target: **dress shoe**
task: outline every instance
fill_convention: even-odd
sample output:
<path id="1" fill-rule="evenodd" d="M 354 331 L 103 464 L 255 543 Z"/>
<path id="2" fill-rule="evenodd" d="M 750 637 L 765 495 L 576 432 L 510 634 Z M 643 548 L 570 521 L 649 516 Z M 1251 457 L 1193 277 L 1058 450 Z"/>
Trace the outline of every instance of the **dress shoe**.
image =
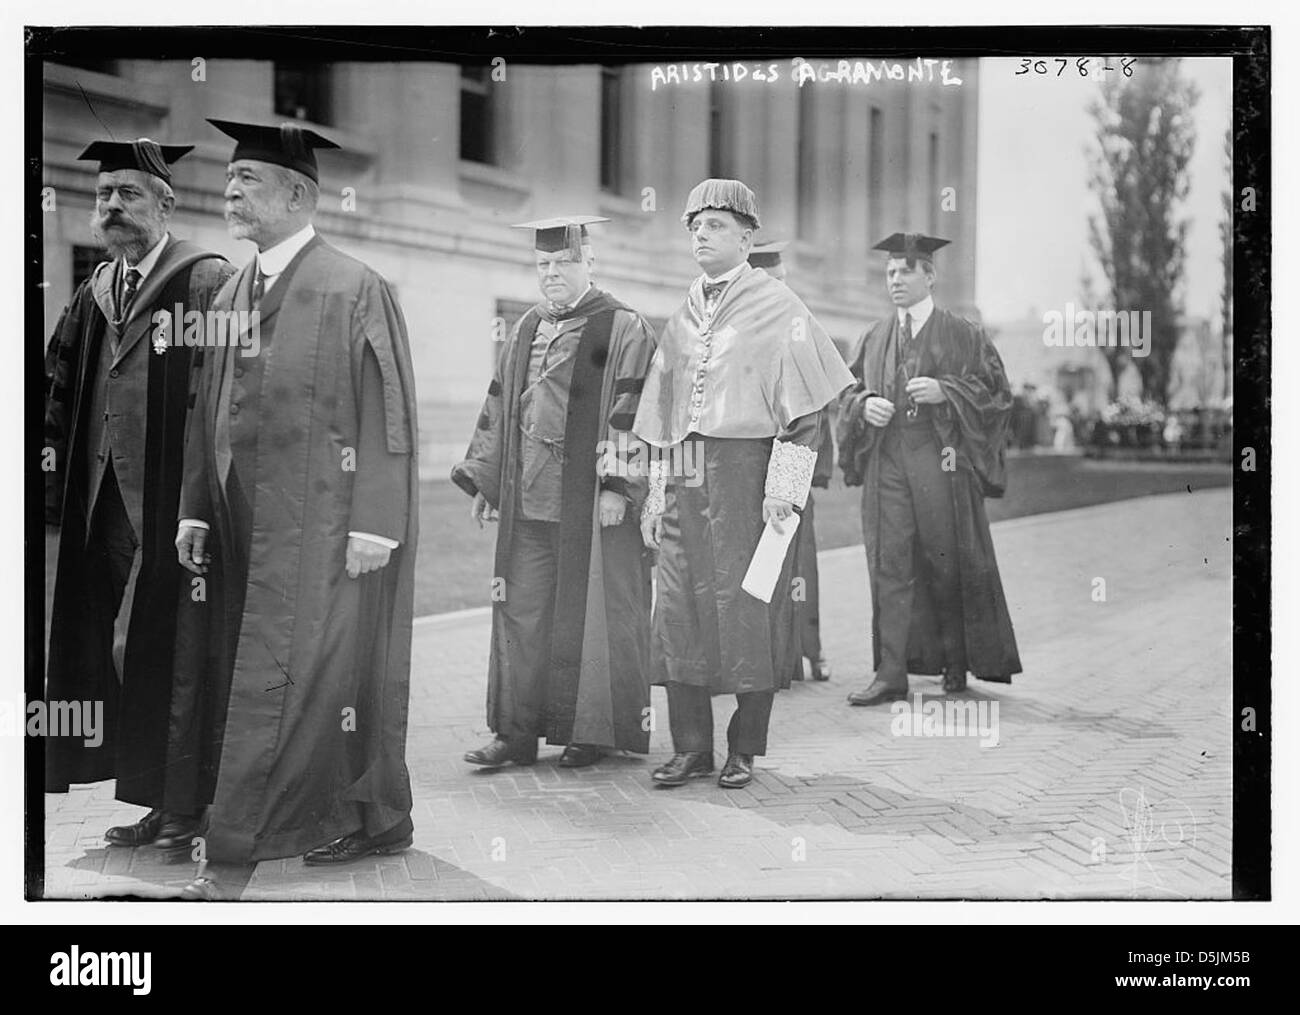
<path id="1" fill-rule="evenodd" d="M 565 749 L 558 762 L 559 767 L 574 768 L 588 767 L 597 763 L 602 759 L 602 752 L 599 746 L 584 744 L 570 744 Z"/>
<path id="2" fill-rule="evenodd" d="M 847 700 L 851 705 L 860 706 L 872 706 L 906 699 L 907 689 L 881 683 L 877 680 L 872 682 L 868 687 L 850 693 Z"/>
<path id="3" fill-rule="evenodd" d="M 499 767 L 509 763 L 520 765 L 533 765 L 537 759 L 537 744 L 535 738 L 513 745 L 508 741 L 498 738 L 482 748 L 464 754 L 464 760 L 468 763 L 485 767 Z"/>
<path id="4" fill-rule="evenodd" d="M 714 770 L 712 752 L 679 752 L 663 765 L 653 770 L 651 778 L 656 785 L 668 787 L 684 785 L 689 779 L 710 776 Z"/>
<path id="5" fill-rule="evenodd" d="M 181 899 L 188 901 L 227 901 L 216 879 L 204 876 L 200 876 L 195 878 L 181 890 Z"/>
<path id="6" fill-rule="evenodd" d="M 303 858 L 305 865 L 322 865 L 347 863 L 372 855 L 390 855 L 403 852 L 413 844 L 413 834 L 406 830 L 396 837 L 386 833 L 380 836 L 370 837 L 359 831 L 339 838 L 325 845 L 308 851 Z"/>
<path id="7" fill-rule="evenodd" d="M 949 668 L 944 671 L 942 686 L 944 693 L 958 693 L 966 690 L 967 684 L 967 678 L 966 671 Z"/>
<path id="8" fill-rule="evenodd" d="M 164 820 L 164 813 L 159 807 L 149 811 L 143 818 L 131 825 L 110 827 L 105 834 L 105 838 L 111 845 L 128 846 L 140 846 L 149 844 L 157 837 Z"/>
<path id="9" fill-rule="evenodd" d="M 824 656 L 820 656 L 811 662 L 811 668 L 812 679 L 815 681 L 829 681 L 831 674 L 831 670 Z"/>
<path id="10" fill-rule="evenodd" d="M 753 755 L 732 753 L 728 757 L 718 780 L 718 785 L 727 789 L 735 789 L 744 787 L 752 780 L 753 768 Z"/>
<path id="11" fill-rule="evenodd" d="M 197 817 L 167 814 L 152 844 L 155 848 L 165 851 L 187 850 L 192 846 L 194 838 L 198 832 L 199 822 Z"/>

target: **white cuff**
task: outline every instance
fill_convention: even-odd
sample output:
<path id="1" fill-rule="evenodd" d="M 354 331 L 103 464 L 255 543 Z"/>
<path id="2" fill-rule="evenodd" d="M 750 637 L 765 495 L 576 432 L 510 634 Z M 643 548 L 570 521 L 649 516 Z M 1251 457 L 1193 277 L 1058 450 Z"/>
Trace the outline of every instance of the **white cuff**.
<path id="1" fill-rule="evenodd" d="M 197 519 L 187 518 L 181 518 L 178 523 L 178 528 L 183 527 L 189 527 L 207 530 L 210 528 L 209 523 Z"/>
<path id="2" fill-rule="evenodd" d="M 396 548 L 400 545 L 399 541 L 386 537 L 374 534 L 357 531 L 349 531 L 349 536 L 374 542 L 391 550 Z"/>
<path id="3" fill-rule="evenodd" d="M 802 510 L 806 503 L 817 458 L 816 452 L 802 445 L 774 440 L 765 483 L 765 496 L 788 501 Z"/>
<path id="4" fill-rule="evenodd" d="M 661 458 L 653 458 L 649 464 L 649 484 L 647 496 L 641 512 L 643 518 L 652 515 L 659 515 L 663 514 L 666 504 L 667 461 Z"/>

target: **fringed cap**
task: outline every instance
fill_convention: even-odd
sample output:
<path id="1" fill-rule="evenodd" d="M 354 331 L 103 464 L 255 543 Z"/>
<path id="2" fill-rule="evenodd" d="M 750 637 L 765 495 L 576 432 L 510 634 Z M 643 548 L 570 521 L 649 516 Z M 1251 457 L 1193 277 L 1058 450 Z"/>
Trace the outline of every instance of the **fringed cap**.
<path id="1" fill-rule="evenodd" d="M 171 179 L 169 166 L 191 151 L 194 146 L 163 145 L 148 138 L 141 138 L 131 142 L 99 141 L 92 142 L 77 159 L 100 161 L 99 172 L 113 172 L 123 169 L 133 169 L 153 175 L 169 183 Z"/>
<path id="2" fill-rule="evenodd" d="M 732 179 L 707 179 L 696 186 L 688 197 L 682 222 L 689 225 L 695 215 L 706 209 L 725 210 L 747 218 L 755 229 L 761 228 L 756 197 L 751 189 L 741 181 Z"/>

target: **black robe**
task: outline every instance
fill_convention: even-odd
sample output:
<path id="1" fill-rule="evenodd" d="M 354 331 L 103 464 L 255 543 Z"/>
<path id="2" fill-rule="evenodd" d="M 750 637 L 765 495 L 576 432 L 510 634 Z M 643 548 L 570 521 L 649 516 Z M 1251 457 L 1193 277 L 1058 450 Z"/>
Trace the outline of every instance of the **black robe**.
<path id="1" fill-rule="evenodd" d="M 929 408 L 939 447 L 956 449 L 956 469 L 951 487 L 955 514 L 967 662 L 971 672 L 981 679 L 1005 683 L 1022 670 L 983 503 L 984 496 L 1001 497 L 1005 489 L 1005 446 L 1013 397 L 997 350 L 979 326 L 937 307 L 916 338 L 921 345 L 918 375 L 937 379 L 948 401 Z M 890 535 L 879 530 L 879 448 L 884 429 L 866 424 L 862 411 L 866 397 L 875 394 L 894 402 L 897 412 L 903 412 L 907 396 L 895 387 L 898 351 L 897 316 L 892 314 L 864 334 L 849 363 L 857 382 L 841 399 L 838 427 L 839 460 L 847 486 L 863 485 L 862 515 L 869 569 L 874 577 L 877 563 L 872 550 Z M 935 606 L 924 582 L 918 582 L 908 641 L 908 671 L 917 674 L 942 674 L 945 662 Z M 873 666 L 880 668 L 879 612 L 873 603 Z"/>
<path id="2" fill-rule="evenodd" d="M 49 737 L 46 743 L 45 791 L 64 792 L 73 784 L 117 778 L 117 799 L 151 808 L 162 804 L 178 586 L 183 575 L 174 548 L 185 422 L 193 369 L 202 358 L 195 349 L 172 343 L 162 355 L 149 348 L 131 348 L 131 355 L 148 357 L 147 395 L 141 561 L 129 623 L 121 684 L 112 659 L 114 609 L 86 540 L 91 492 L 87 487 L 88 428 L 91 392 L 112 313 L 112 265 L 105 264 L 80 286 L 59 321 L 46 353 L 45 439 L 57 467 L 45 475 L 46 522 L 61 526 L 53 602 L 46 693 L 47 701 L 103 701 L 105 734 L 99 746 L 87 747 L 81 737 Z M 216 292 L 235 269 L 224 259 L 189 242 L 171 240 L 141 287 L 123 329 L 122 347 L 151 341 L 151 320 L 158 309 L 206 312 Z"/>
<path id="3" fill-rule="evenodd" d="M 648 480 L 634 468 L 630 475 L 597 478 L 598 442 L 637 444 L 628 432 L 638 408 L 645 373 L 655 349 L 654 333 L 645 320 L 606 292 L 593 288 L 566 317 L 586 317 L 576 353 L 565 418 L 559 562 L 551 637 L 547 645 L 511 645 L 501 613 L 507 604 L 495 601 L 487 700 L 487 722 L 494 733 L 510 725 L 510 685 L 537 652 L 549 655 L 542 734 L 550 744 L 586 743 L 643 753 L 649 750 L 649 727 L 645 720 L 649 703 L 649 625 L 651 602 L 651 562 L 639 533 L 639 515 Z M 543 308 L 538 306 L 523 316 L 501 355 L 465 459 L 452 470 L 452 480 L 470 495 L 481 493 L 500 513 L 494 575 L 508 575 L 513 531 L 518 521 L 520 474 L 520 396 L 528 380 L 530 350 Z M 630 501 L 621 525 L 601 527 L 597 507 L 602 488 L 621 493 Z"/>

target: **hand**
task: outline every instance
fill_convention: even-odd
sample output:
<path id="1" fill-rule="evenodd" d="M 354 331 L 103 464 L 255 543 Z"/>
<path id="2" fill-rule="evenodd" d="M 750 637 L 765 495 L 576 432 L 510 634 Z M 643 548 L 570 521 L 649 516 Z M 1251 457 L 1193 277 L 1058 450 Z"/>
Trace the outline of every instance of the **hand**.
<path id="1" fill-rule="evenodd" d="M 372 540 L 355 537 L 349 537 L 346 553 L 346 571 L 349 577 L 354 579 L 364 574 L 380 570 L 388 564 L 391 557 L 391 549 Z"/>
<path id="2" fill-rule="evenodd" d="M 782 524 L 793 512 L 793 504 L 789 501 L 777 498 L 765 497 L 763 503 L 763 519 L 765 524 L 771 521 L 778 532 L 784 532 Z"/>
<path id="3" fill-rule="evenodd" d="M 180 565 L 194 574 L 203 575 L 208 572 L 209 555 L 204 550 L 209 530 L 200 527 L 181 525 L 178 529 L 175 544 Z"/>
<path id="4" fill-rule="evenodd" d="M 599 495 L 598 502 L 598 513 L 601 527 L 607 527 L 621 524 L 624 518 L 626 507 L 626 500 L 622 495 L 610 490 L 602 490 Z"/>
<path id="5" fill-rule="evenodd" d="M 492 508 L 481 493 L 475 493 L 471 510 L 471 518 L 476 521 L 480 529 L 483 527 L 484 522 L 495 522 L 500 518 L 497 509 Z"/>
<path id="6" fill-rule="evenodd" d="M 905 391 L 917 404 L 941 404 L 947 400 L 942 388 L 937 380 L 930 377 L 918 376 L 909 380 L 905 387 Z"/>
<path id="7" fill-rule="evenodd" d="M 887 399 L 877 396 L 869 396 L 864 403 L 864 417 L 867 423 L 874 426 L 881 427 L 887 426 L 895 410 L 894 404 Z"/>
<path id="8" fill-rule="evenodd" d="M 662 514 L 651 513 L 643 515 L 640 524 L 641 532 L 644 544 L 649 549 L 658 549 L 661 543 L 663 527 L 662 522 Z"/>

